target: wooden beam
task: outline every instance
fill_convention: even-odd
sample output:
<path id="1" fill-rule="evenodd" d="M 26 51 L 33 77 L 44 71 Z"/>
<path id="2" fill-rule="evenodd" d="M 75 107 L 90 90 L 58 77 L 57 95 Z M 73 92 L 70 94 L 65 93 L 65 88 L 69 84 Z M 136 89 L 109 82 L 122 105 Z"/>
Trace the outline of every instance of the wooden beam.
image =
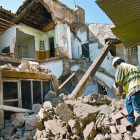
<path id="1" fill-rule="evenodd" d="M 1 70 L 0 72 L 0 105 L 3 105 L 3 83 L 2 79 Z M 4 125 L 4 111 L 2 110 L 0 110 L 0 129 L 2 129 Z"/>
<path id="2" fill-rule="evenodd" d="M 41 102 L 43 105 L 43 81 L 41 81 Z"/>
<path id="3" fill-rule="evenodd" d="M 1 27 L 5 29 L 10 28 L 2 25 L 1 25 L 0 26 Z"/>
<path id="4" fill-rule="evenodd" d="M 18 103 L 18 107 L 22 108 L 22 99 L 21 86 L 21 81 L 18 81 L 18 99 L 19 99 Z"/>
<path id="5" fill-rule="evenodd" d="M 52 75 L 51 79 L 52 81 L 53 86 L 58 97 L 59 94 L 58 86 L 59 87 L 58 81 L 56 77 Z"/>
<path id="6" fill-rule="evenodd" d="M 15 24 L 2 18 L 0 18 L 0 20 L 4 21 L 12 25 L 13 25 Z"/>
<path id="7" fill-rule="evenodd" d="M 0 22 L 0 24 L 6 26 L 10 27 L 12 25 L 5 24 L 7 23 Z"/>
<path id="8" fill-rule="evenodd" d="M 38 79 L 43 80 L 51 80 L 51 75 L 42 74 L 30 73 L 22 72 L 10 71 L 6 70 L 2 70 L 2 78 L 7 78 L 22 79 L 35 79 L 40 80 Z"/>
<path id="9" fill-rule="evenodd" d="M 12 22 L 16 23 L 23 17 L 35 6 L 36 2 L 36 0 L 34 0 L 20 13 Z"/>
<path id="10" fill-rule="evenodd" d="M 4 105 L 0 105 L 0 110 L 4 110 L 13 112 L 22 113 L 33 113 L 33 111 L 32 110 L 20 108 L 11 106 Z"/>
<path id="11" fill-rule="evenodd" d="M 89 68 L 84 75 L 73 91 L 69 96 L 69 98 L 76 98 L 81 96 L 84 91 L 91 80 L 98 69 L 106 56 L 109 51 L 111 47 L 115 47 L 113 45 L 107 44 L 106 43 L 105 47 L 104 47 L 99 55 Z"/>
<path id="12" fill-rule="evenodd" d="M 59 87 L 59 89 L 63 88 L 69 81 L 70 80 L 75 76 L 76 72 L 75 72 L 69 76 Z"/>
<path id="13" fill-rule="evenodd" d="M 18 99 L 10 99 L 8 100 L 3 100 L 4 104 L 6 102 L 15 102 L 20 100 Z"/>
<path id="14" fill-rule="evenodd" d="M 33 107 L 33 81 L 29 82 L 31 83 L 31 90 L 30 88 L 31 92 L 31 104 Z"/>

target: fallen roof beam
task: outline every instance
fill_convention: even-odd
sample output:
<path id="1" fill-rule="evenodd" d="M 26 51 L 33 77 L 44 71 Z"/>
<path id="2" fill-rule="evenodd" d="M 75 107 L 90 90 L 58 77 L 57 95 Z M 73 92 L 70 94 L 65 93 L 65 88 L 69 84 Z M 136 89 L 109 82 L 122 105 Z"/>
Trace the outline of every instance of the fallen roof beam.
<path id="1" fill-rule="evenodd" d="M 76 73 L 75 71 L 73 74 L 69 76 L 67 80 L 62 83 L 59 87 L 59 89 L 63 88 L 68 82 L 68 81 L 74 77 Z"/>
<path id="2" fill-rule="evenodd" d="M 33 113 L 33 111 L 32 110 L 20 108 L 11 106 L 4 105 L 0 105 L 0 110 L 4 110 L 13 112 L 24 113 Z"/>
<path id="3" fill-rule="evenodd" d="M 23 17 L 35 6 L 36 2 L 36 0 L 34 0 L 20 13 L 12 22 L 16 23 Z"/>
<path id="4" fill-rule="evenodd" d="M 13 25 L 15 24 L 2 18 L 0 18 L 0 20 L 4 21 L 12 25 Z"/>

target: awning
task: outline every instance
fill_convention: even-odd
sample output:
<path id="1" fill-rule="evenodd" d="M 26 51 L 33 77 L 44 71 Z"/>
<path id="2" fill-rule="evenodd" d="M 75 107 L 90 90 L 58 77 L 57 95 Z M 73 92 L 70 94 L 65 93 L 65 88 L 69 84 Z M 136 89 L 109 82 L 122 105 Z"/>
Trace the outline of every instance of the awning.
<path id="1" fill-rule="evenodd" d="M 96 0 L 96 2 L 98 5 L 107 15 L 112 21 L 114 23 L 116 27 L 112 28 L 113 33 L 119 38 L 121 39 L 123 43 L 126 48 L 136 44 L 140 43 L 140 1 L 138 0 Z"/>

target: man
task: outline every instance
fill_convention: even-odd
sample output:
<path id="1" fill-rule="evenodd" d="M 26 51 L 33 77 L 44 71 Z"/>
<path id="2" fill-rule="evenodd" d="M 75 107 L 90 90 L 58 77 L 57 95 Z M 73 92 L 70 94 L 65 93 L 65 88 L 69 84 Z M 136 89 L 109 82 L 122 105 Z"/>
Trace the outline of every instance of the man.
<path id="1" fill-rule="evenodd" d="M 113 59 L 112 64 L 116 71 L 115 77 L 116 85 L 123 86 L 123 88 L 126 94 L 126 99 L 125 103 L 128 114 L 127 120 L 128 120 L 133 126 L 135 122 L 134 109 L 139 115 L 140 113 L 140 71 L 136 66 L 129 64 L 125 63 L 125 61 L 118 57 L 117 57 Z"/>

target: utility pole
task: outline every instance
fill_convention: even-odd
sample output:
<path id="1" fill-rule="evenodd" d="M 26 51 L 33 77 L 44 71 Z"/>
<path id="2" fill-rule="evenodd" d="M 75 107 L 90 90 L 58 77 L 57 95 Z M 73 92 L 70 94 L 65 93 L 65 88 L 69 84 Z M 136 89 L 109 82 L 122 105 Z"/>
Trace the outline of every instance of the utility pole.
<path id="1" fill-rule="evenodd" d="M 77 7 L 76 2 L 76 0 L 74 0 L 75 7 Z"/>

